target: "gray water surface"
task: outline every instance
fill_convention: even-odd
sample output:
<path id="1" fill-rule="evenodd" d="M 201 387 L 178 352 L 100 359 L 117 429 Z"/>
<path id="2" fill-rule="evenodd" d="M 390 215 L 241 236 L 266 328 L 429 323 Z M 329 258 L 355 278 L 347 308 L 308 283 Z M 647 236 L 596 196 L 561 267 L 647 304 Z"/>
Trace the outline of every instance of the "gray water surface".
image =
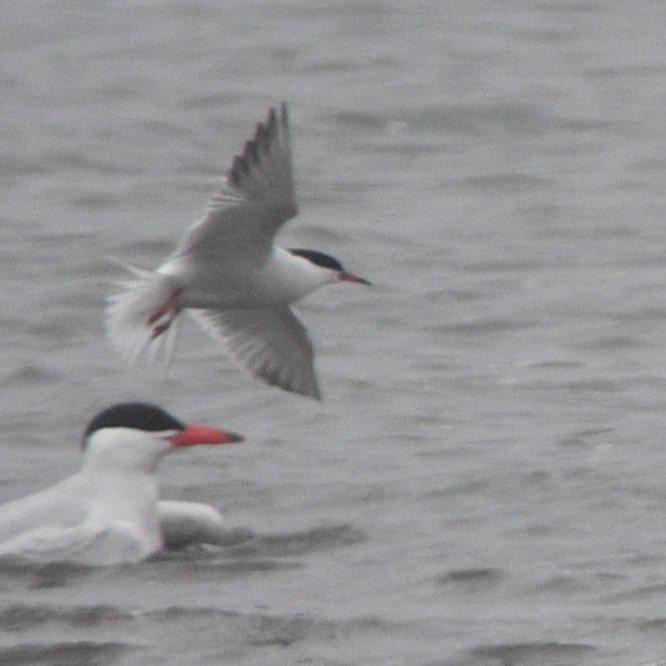
<path id="1" fill-rule="evenodd" d="M 77 469 L 81 431 L 92 414 L 120 399 L 157 401 L 184 419 L 220 424 L 248 435 L 245 446 L 190 450 L 163 462 L 163 496 L 206 502 L 224 511 L 230 526 L 252 530 L 256 538 L 234 547 L 173 552 L 136 566 L 104 569 L 8 562 L 0 565 L 0 662 L 15 664 L 257 664 L 480 666 L 666 664 L 666 535 L 663 528 L 666 402 L 666 112 L 666 5 L 658 2 L 510 1 L 205 2 L 30 0 L 0 7 L 0 273 L 2 501 L 27 494 Z M 235 153 L 271 104 L 289 100 L 301 215 L 283 231 L 281 243 L 331 252 L 375 286 L 322 288 L 298 307 L 316 343 L 323 405 L 255 383 L 194 327 L 185 332 L 171 368 L 127 367 L 103 337 L 103 303 L 121 274 L 112 257 L 154 268 L 199 216 Z"/>

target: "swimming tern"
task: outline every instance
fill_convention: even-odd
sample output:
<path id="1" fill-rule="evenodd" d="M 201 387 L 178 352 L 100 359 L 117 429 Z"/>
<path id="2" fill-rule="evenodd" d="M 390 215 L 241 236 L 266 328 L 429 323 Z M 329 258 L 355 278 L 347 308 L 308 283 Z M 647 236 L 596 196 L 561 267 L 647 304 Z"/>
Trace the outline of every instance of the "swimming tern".
<path id="1" fill-rule="evenodd" d="M 81 471 L 55 485 L 31 495 L 0 506 L 0 554 L 43 560 L 72 560 L 92 564 L 111 564 L 141 560 L 161 550 L 165 542 L 178 544 L 199 539 L 210 542 L 224 542 L 224 533 L 220 514 L 212 507 L 203 504 L 159 499 L 155 473 L 158 463 L 167 453 L 189 446 L 201 444 L 225 444 L 242 441 L 242 437 L 232 432 L 197 424 L 185 424 L 158 406 L 146 402 L 117 403 L 92 419 L 84 433 L 84 456 Z"/>

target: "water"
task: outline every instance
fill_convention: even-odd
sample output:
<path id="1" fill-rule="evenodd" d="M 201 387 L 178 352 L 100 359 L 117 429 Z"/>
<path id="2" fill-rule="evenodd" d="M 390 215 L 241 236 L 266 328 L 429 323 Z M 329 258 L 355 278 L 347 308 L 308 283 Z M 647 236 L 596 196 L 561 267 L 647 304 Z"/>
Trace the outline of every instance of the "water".
<path id="1" fill-rule="evenodd" d="M 665 6 L 656 2 L 388 2 L 205 2 L 29 2 L 0 8 L 0 122 L 1 408 L 3 465 L 0 500 L 12 499 L 63 477 L 78 467 L 80 431 L 94 412 L 122 398 L 155 400 L 183 418 L 219 424 L 249 435 L 248 444 L 217 450 L 193 450 L 164 461 L 163 496 L 207 502 L 223 510 L 229 523 L 256 533 L 249 545 L 170 553 L 136 566 L 104 569 L 7 563 L 0 567 L 0 661 L 15 664 L 359 664 L 451 666 L 666 664 L 666 538 L 663 533 L 666 395 L 666 233 L 664 226 L 666 159 L 666 77 Z M 284 98 L 290 102 L 301 215 L 283 231 L 283 244 L 329 251 L 376 286 L 321 289 L 298 308 L 316 341 L 323 405 L 262 387 L 236 368 L 194 327 L 184 336 L 169 372 L 126 368 L 103 336 L 102 303 L 120 274 L 110 257 L 154 267 L 201 212 L 230 160 L 268 107 Z"/>

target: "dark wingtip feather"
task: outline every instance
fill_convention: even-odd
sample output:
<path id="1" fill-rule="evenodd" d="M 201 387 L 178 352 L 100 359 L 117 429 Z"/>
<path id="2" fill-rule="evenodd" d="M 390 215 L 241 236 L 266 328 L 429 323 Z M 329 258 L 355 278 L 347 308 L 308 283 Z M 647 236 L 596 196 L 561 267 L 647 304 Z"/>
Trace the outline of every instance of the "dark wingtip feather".
<path id="1" fill-rule="evenodd" d="M 269 112 L 265 123 L 258 123 L 253 138 L 246 141 L 241 155 L 236 155 L 227 174 L 227 178 L 229 183 L 234 186 L 239 186 L 244 176 L 248 174 L 250 170 L 250 165 L 259 161 L 262 153 L 266 153 L 270 150 L 270 146 L 277 133 L 277 112 L 275 107 L 272 107 Z M 286 121 L 286 105 L 283 101 L 281 108 L 284 124 Z"/>
<path id="2" fill-rule="evenodd" d="M 250 163 L 258 161 L 259 157 L 259 138 L 258 133 L 253 140 L 246 141 L 244 148 L 243 157 Z"/>

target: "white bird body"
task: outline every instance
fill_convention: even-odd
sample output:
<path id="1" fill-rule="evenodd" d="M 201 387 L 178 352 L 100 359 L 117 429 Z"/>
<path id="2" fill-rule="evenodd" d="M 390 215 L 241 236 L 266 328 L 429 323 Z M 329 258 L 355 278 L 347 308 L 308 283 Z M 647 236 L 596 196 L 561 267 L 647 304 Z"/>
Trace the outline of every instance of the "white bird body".
<path id="1" fill-rule="evenodd" d="M 314 368 L 314 353 L 307 331 L 289 306 L 324 284 L 342 281 L 370 284 L 365 280 L 345 271 L 337 260 L 320 252 L 309 250 L 287 250 L 274 244 L 274 237 L 283 224 L 296 215 L 291 149 L 286 104 L 279 110 L 271 109 L 267 121 L 258 124 L 254 137 L 246 143 L 242 155 L 235 157 L 224 184 L 213 197 L 204 219 L 192 226 L 172 255 L 155 272 L 128 266 L 135 278 L 124 283 L 125 291 L 110 297 L 107 312 L 107 329 L 113 345 L 133 363 L 145 350 L 172 352 L 179 312 L 186 310 L 221 343 L 229 355 L 263 381 L 306 396 L 321 398 Z"/>
<path id="2" fill-rule="evenodd" d="M 100 538 L 110 539 L 117 545 L 123 543 L 123 560 L 138 561 L 162 548 L 162 534 L 157 512 L 158 491 L 155 479 L 150 473 L 97 475 L 84 468 L 80 472 L 56 485 L 28 497 L 13 501 L 0 508 L 0 554 L 42 559 L 69 559 L 90 563 L 116 564 L 117 554 L 107 552 L 97 552 Z"/>
<path id="3" fill-rule="evenodd" d="M 170 443 L 182 433 L 172 427 L 164 431 L 149 432 L 131 427 L 104 427 L 89 434 L 82 467 L 79 472 L 49 488 L 0 506 L 0 556 L 12 555 L 32 559 L 66 559 L 92 564 L 111 564 L 137 561 L 158 552 L 166 542 L 163 523 L 167 523 L 169 541 L 178 542 L 178 529 L 184 531 L 179 541 L 184 542 L 195 533 L 194 526 L 200 521 L 199 532 L 200 536 L 213 535 L 212 525 L 218 524 L 223 533 L 220 514 L 211 507 L 189 502 L 159 501 L 158 483 L 155 473 L 159 461 L 176 446 L 187 445 Z M 241 440 L 235 435 L 209 429 L 207 438 L 214 444 Z M 186 444 L 205 443 L 200 439 Z"/>
<path id="4" fill-rule="evenodd" d="M 338 280 L 329 270 L 323 269 L 300 257 L 295 256 L 282 248 L 275 246 L 260 264 L 240 265 L 237 261 L 225 266 L 213 258 L 202 258 L 194 264 L 188 255 L 176 254 L 156 270 L 157 274 L 168 278 L 174 289 L 184 289 L 178 301 L 179 308 L 214 309 L 255 309 L 267 307 L 287 306 L 293 302 L 299 300 L 318 287 Z"/>

